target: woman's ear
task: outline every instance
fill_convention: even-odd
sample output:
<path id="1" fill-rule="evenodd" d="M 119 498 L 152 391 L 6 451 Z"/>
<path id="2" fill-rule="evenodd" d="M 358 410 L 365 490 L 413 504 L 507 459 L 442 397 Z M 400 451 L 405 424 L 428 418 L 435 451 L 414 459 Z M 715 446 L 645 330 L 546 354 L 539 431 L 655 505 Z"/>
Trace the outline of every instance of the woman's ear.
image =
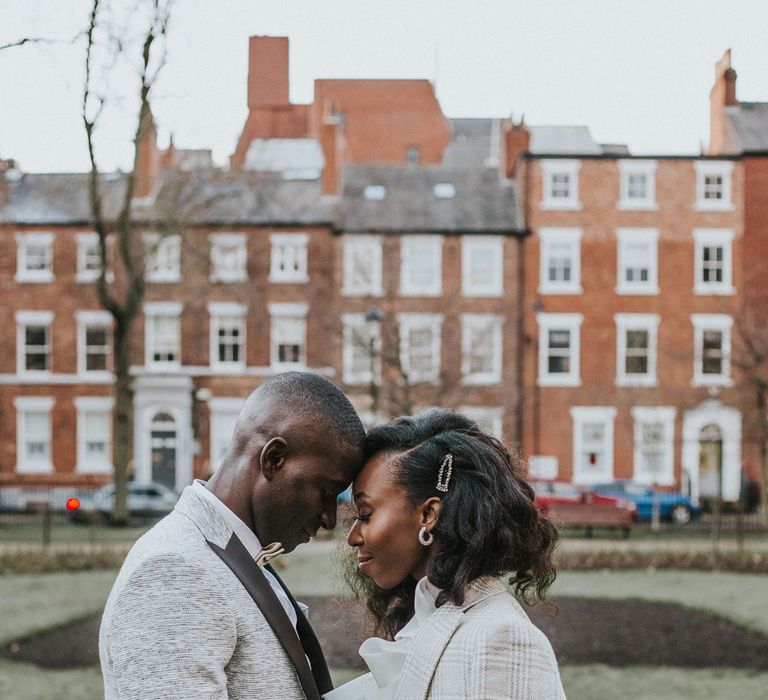
<path id="1" fill-rule="evenodd" d="M 434 528 L 438 520 L 441 507 L 441 499 L 437 497 L 432 497 L 423 502 L 421 509 L 421 524 L 431 532 Z"/>
<path id="2" fill-rule="evenodd" d="M 268 481 L 272 479 L 277 472 L 284 466 L 287 449 L 287 442 L 282 437 L 274 437 L 267 442 L 262 449 L 259 458 L 259 463 L 260 471 Z"/>

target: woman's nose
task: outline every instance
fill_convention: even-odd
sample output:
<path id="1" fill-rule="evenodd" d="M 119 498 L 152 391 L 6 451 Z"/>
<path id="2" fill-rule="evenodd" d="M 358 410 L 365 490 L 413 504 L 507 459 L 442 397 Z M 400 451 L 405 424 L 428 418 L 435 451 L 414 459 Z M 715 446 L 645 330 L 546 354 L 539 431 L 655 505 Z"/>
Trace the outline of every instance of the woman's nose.
<path id="1" fill-rule="evenodd" d="M 356 520 L 350 530 L 347 540 L 348 545 L 351 547 L 358 547 L 362 545 L 363 539 L 361 534 L 360 521 Z"/>

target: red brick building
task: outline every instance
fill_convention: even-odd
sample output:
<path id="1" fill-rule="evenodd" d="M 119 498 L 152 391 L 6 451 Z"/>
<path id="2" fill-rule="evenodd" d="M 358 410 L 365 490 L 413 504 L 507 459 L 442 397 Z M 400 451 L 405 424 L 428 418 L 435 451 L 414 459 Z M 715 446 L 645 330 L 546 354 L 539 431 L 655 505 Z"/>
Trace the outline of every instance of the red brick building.
<path id="1" fill-rule="evenodd" d="M 745 456 L 755 457 L 742 432 L 749 411 L 732 361 L 735 331 L 744 308 L 766 308 L 756 262 L 764 260 L 766 154 L 743 144 L 746 137 L 768 140 L 768 123 L 729 93 L 730 66 L 720 66 L 713 96 L 713 139 L 708 155 L 634 157 L 622 146 L 597 144 L 584 127 L 531 127 L 487 119 L 446 120 L 428 81 L 316 80 L 314 103 L 296 106 L 288 100 L 288 40 L 253 37 L 249 48 L 248 117 L 227 173 L 212 168 L 204 152 L 157 151 L 153 137 L 144 145 L 138 165 L 147 244 L 157 240 L 152 224 L 181 170 L 209 194 L 223 194 L 177 234 L 163 239 L 148 263 L 148 291 L 134 340 L 134 474 L 137 481 L 161 481 L 178 488 L 214 470 L 228 444 L 237 411 L 247 393 L 264 378 L 290 367 L 305 367 L 338 381 L 368 421 L 437 404 L 463 409 L 530 455 L 531 474 L 586 483 L 627 478 L 685 489 L 694 497 L 738 498 Z M 88 487 L 109 479 L 111 454 L 109 317 L 100 310 L 93 287 L 94 256 L 84 175 L 23 175 L 8 167 L 0 179 L 0 321 L 5 329 L 0 349 L 0 484 Z M 122 179 L 107 175 L 104 182 L 116 198 Z"/>

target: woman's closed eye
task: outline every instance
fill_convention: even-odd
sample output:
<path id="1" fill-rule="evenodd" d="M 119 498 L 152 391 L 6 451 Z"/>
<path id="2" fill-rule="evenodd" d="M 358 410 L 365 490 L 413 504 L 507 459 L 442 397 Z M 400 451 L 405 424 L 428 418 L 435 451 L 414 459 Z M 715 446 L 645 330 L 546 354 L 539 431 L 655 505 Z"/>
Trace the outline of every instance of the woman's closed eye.
<path id="1" fill-rule="evenodd" d="M 363 522 L 367 522 L 370 518 L 372 514 L 372 511 L 362 512 L 358 511 L 355 516 L 355 520 Z"/>

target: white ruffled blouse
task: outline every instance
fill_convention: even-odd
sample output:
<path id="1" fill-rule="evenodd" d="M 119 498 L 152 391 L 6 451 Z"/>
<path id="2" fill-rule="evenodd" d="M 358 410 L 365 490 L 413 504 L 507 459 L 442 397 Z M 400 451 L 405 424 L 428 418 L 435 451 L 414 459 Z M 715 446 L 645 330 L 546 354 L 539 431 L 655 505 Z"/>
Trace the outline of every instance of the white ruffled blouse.
<path id="1" fill-rule="evenodd" d="M 394 642 L 375 637 L 365 640 L 358 651 L 369 668 L 370 672 L 345 684 L 323 696 L 324 700 L 390 700 L 395 697 L 403 667 L 412 647 L 413 641 L 420 628 L 436 610 L 435 600 L 440 591 L 424 577 L 418 582 L 415 592 L 415 612 L 413 618 L 396 634 Z"/>

